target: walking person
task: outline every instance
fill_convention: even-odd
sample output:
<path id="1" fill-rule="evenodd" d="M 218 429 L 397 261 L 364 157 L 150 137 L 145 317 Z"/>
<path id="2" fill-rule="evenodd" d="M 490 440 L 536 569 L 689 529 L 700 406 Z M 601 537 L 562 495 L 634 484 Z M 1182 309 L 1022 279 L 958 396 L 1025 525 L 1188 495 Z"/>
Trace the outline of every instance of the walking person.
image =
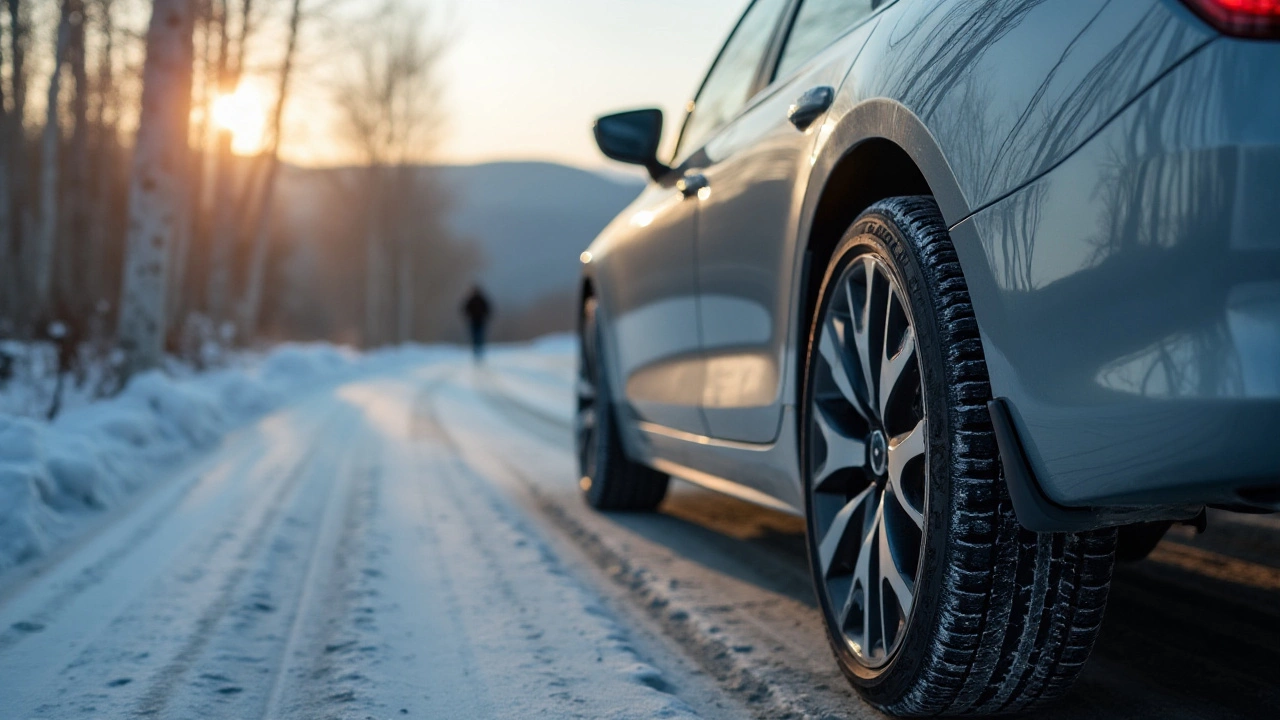
<path id="1" fill-rule="evenodd" d="M 484 348 L 486 327 L 492 310 L 490 302 L 478 285 L 474 285 L 461 308 L 463 316 L 468 320 L 474 358 L 477 363 L 482 360 Z"/>

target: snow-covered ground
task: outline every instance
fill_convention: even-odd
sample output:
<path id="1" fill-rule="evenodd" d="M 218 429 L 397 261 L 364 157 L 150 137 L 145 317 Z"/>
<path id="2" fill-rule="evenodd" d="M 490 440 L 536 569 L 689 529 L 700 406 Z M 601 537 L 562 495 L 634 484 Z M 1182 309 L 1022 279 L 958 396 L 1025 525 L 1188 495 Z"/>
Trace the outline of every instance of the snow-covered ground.
<path id="1" fill-rule="evenodd" d="M 72 410 L 51 426 L 9 419 L 1 468 L 36 489 L 44 552 L 0 573 L 0 720 L 131 718 L 756 718 L 883 718 L 851 692 L 829 654 L 808 577 L 801 520 L 676 482 L 659 514 L 598 513 L 580 501 L 571 438 L 574 344 L 556 337 L 523 347 L 496 348 L 480 368 L 457 349 L 407 348 L 363 357 L 320 347 L 281 349 L 249 367 L 180 379 L 152 376 L 109 403 Z M 1214 516 L 1207 534 L 1176 533 L 1145 565 L 1118 569 L 1109 622 L 1077 693 L 1044 717 L 1260 717 L 1280 703 L 1280 561 L 1280 522 L 1263 517 L 1241 522 Z M 102 498 L 94 505 L 76 494 L 74 479 Z M 1200 640 L 1191 663 L 1184 638 L 1189 629 Z"/>
<path id="2" fill-rule="evenodd" d="M 212 448 L 228 433 L 254 419 L 312 393 L 365 373 L 382 372 L 406 364 L 421 364 L 451 353 L 441 349 L 405 348 L 364 355 L 322 344 L 281 346 L 260 358 L 245 358 L 228 368 L 194 375 L 177 365 L 165 372 L 153 371 L 134 378 L 119 396 L 96 402 L 74 391 L 68 393 L 64 409 L 51 424 L 31 415 L 42 416 L 46 390 L 32 391 L 21 382 L 9 383 L 0 408 L 0 573 L 42 555 L 78 534 L 83 528 L 146 487 L 171 468 Z M 39 404 L 40 413 L 26 412 Z"/>
<path id="3" fill-rule="evenodd" d="M 484 441 L 484 427 L 474 425 L 475 388 L 497 379 L 531 388 L 532 401 L 567 418 L 551 397 L 568 398 L 573 344 L 552 339 L 518 351 L 497 349 L 483 368 L 473 368 L 457 350 L 407 349 L 363 357 L 317 347 L 278 349 L 256 367 L 172 381 L 159 375 L 141 378 L 115 400 L 77 409 L 50 426 L 10 418 L 3 432 L 5 478 L 21 501 L 22 531 L 8 530 L 15 560 L 62 537 L 67 546 L 46 561 L 30 558 L 0 583 L 0 718 L 207 717 L 498 717 L 683 718 L 696 713 L 639 654 L 629 631 L 493 481 L 460 454 L 453 428 L 468 428 L 468 442 Z M 125 507 L 113 521 L 77 533 L 57 533 L 92 508 Z"/>

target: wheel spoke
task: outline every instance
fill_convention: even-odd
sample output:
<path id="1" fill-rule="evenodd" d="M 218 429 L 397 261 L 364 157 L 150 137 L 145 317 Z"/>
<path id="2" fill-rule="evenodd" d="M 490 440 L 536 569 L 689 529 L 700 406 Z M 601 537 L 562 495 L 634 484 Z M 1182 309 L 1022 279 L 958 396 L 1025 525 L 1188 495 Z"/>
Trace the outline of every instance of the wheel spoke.
<path id="1" fill-rule="evenodd" d="M 876 271 L 873 260 L 865 259 L 861 263 L 866 282 L 864 295 L 860 303 L 853 303 L 853 283 L 845 283 L 846 297 L 849 303 L 851 317 L 858 316 L 853 324 L 854 343 L 859 362 L 859 367 L 869 406 L 874 406 L 873 389 L 875 385 L 871 371 L 872 346 L 870 316 Z"/>
<path id="2" fill-rule="evenodd" d="M 847 546 L 846 536 L 857 528 L 850 528 L 850 521 L 857 512 L 874 496 L 875 486 L 869 486 L 843 506 L 836 515 L 821 542 L 818 549 L 819 560 L 824 578 L 830 574 L 833 564 L 842 546 Z"/>
<path id="3" fill-rule="evenodd" d="M 888 535 L 884 528 L 883 517 L 881 517 L 878 547 L 878 553 L 879 567 L 881 578 L 888 583 L 897 599 L 899 607 L 904 617 L 909 613 L 913 598 L 913 582 L 902 574 L 898 568 L 892 552 Z"/>
<path id="4" fill-rule="evenodd" d="M 922 512 L 913 506 L 899 486 L 897 481 L 891 480 L 886 483 L 885 493 L 893 497 L 896 503 L 918 528 L 923 529 L 924 520 Z"/>
<path id="5" fill-rule="evenodd" d="M 912 459 L 922 456 L 926 450 L 926 420 L 922 419 L 909 431 L 890 440 L 888 444 L 888 471 L 889 481 L 896 486 L 900 486 L 903 470 Z"/>
<path id="6" fill-rule="evenodd" d="M 888 404 L 893 395 L 899 381 L 910 364 L 915 362 L 915 341 L 913 329 L 908 326 L 901 347 L 891 358 L 888 354 L 888 349 L 886 343 L 886 351 L 881 358 L 881 363 L 879 387 L 879 409 L 881 418 L 887 417 Z"/>
<path id="7" fill-rule="evenodd" d="M 878 519 L 882 513 L 878 497 L 873 496 L 871 502 L 874 506 L 874 513 L 869 513 L 870 522 L 864 523 L 864 532 L 855 563 L 849 595 L 839 615 L 840 626 L 845 628 L 850 613 L 853 607 L 858 588 L 862 588 L 862 601 L 864 640 L 869 640 L 869 609 L 873 587 L 870 564 L 873 553 L 877 531 L 879 527 Z M 864 648 L 869 649 L 865 641 Z"/>
<path id="8" fill-rule="evenodd" d="M 866 447 L 864 441 L 849 437 L 831 425 L 819 407 L 814 413 L 815 427 L 825 441 L 826 453 L 822 465 L 814 471 L 814 492 L 826 492 L 834 490 L 825 486 L 840 470 L 852 468 L 864 468 L 866 461 Z"/>
<path id="9" fill-rule="evenodd" d="M 886 493 L 892 495 L 901 509 L 907 514 L 916 526 L 922 529 L 924 524 L 923 507 L 916 507 L 905 491 L 903 473 L 907 464 L 914 459 L 923 456 L 926 451 L 926 433 L 925 420 L 921 419 L 911 431 L 890 441 L 888 453 L 888 479 L 886 485 Z"/>
<path id="10" fill-rule="evenodd" d="M 819 342 L 819 350 L 842 397 L 860 415 L 866 420 L 871 416 L 867 409 L 867 404 L 862 398 L 856 388 L 850 371 L 845 332 L 849 324 L 837 321 L 833 316 L 826 318 Z"/>

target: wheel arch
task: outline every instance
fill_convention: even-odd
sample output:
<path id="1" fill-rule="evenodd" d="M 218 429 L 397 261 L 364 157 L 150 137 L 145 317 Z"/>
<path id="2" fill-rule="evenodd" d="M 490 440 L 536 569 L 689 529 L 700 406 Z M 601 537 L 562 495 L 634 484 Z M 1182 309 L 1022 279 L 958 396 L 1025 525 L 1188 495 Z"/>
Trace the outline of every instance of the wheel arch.
<path id="1" fill-rule="evenodd" d="M 801 214 L 800 257 L 795 265 L 800 269 L 795 330 L 797 358 L 804 358 L 809 327 L 815 310 L 818 290 L 828 262 L 845 231 L 864 210 L 880 200 L 901 195 L 933 195 L 949 228 L 969 214 L 969 205 L 951 168 L 934 136 L 914 113 L 896 101 L 880 98 L 859 103 L 840 116 L 818 141 Z M 801 380 L 798 366 L 792 378 L 792 396 L 799 402 Z"/>

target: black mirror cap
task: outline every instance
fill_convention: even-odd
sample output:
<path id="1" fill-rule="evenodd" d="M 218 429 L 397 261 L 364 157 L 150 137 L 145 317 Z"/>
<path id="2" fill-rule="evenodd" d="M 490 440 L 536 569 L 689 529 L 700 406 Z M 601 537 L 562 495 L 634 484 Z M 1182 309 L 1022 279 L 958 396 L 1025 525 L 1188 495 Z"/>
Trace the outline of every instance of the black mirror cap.
<path id="1" fill-rule="evenodd" d="M 598 147 L 606 157 L 625 163 L 642 165 L 648 170 L 651 177 L 657 181 L 671 169 L 656 158 L 661 138 L 663 123 L 663 112 L 658 109 L 642 109 L 606 115 L 596 120 L 593 130 Z"/>

